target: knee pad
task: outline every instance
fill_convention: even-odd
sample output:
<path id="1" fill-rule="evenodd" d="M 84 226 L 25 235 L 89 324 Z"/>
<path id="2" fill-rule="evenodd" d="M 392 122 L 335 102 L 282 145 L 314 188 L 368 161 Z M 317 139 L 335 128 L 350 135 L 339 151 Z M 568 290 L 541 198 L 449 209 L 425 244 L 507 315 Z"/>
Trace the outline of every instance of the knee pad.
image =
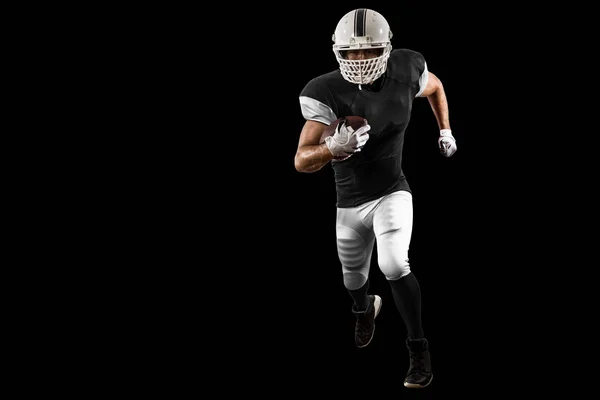
<path id="1" fill-rule="evenodd" d="M 410 239 L 410 232 L 402 228 L 392 229 L 388 229 L 378 235 L 378 264 L 380 269 L 388 280 L 396 280 L 402 278 L 410 273 L 410 266 L 408 258 L 408 251 Z"/>
<path id="2" fill-rule="evenodd" d="M 356 290 L 362 287 L 367 281 L 368 276 L 363 273 L 359 271 L 347 271 L 344 267 L 343 278 L 343 283 L 345 288 L 349 290 Z"/>
<path id="3" fill-rule="evenodd" d="M 411 272 L 408 258 L 407 254 L 390 254 L 385 256 L 380 255 L 378 264 L 382 272 L 388 280 L 396 280 L 401 278 L 407 275 Z"/>

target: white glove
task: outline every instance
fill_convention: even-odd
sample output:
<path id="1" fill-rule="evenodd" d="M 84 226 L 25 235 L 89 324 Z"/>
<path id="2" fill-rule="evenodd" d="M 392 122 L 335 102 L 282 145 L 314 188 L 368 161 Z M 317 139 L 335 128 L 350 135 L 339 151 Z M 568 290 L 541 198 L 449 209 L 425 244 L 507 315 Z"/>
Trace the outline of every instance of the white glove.
<path id="1" fill-rule="evenodd" d="M 457 150 L 456 140 L 455 140 L 450 129 L 443 129 L 440 131 L 440 135 L 438 139 L 438 144 L 440 152 L 443 156 L 448 157 L 452 156 Z"/>
<path id="2" fill-rule="evenodd" d="M 332 154 L 337 158 L 346 158 L 356 152 L 359 152 L 365 144 L 369 138 L 369 134 L 367 133 L 371 127 L 367 124 L 354 131 L 352 127 L 348 126 L 344 122 L 337 125 L 335 133 L 331 136 L 325 138 L 325 143 Z"/>

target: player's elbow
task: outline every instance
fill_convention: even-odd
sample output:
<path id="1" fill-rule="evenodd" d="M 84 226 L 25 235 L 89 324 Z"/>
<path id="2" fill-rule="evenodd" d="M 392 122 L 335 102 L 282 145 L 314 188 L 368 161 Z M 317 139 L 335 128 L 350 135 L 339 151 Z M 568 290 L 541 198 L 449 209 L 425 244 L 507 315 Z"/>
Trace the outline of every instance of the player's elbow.
<path id="1" fill-rule="evenodd" d="M 303 162 L 301 157 L 298 155 L 296 155 L 294 161 L 294 165 L 297 172 L 301 172 L 301 173 L 305 172 L 309 172 L 306 167 L 306 163 Z"/>
<path id="2" fill-rule="evenodd" d="M 301 153 L 297 153 L 295 157 L 294 164 L 296 171 L 303 173 L 308 173 L 315 172 L 316 170 L 312 165 L 312 164 L 308 158 L 304 156 Z"/>

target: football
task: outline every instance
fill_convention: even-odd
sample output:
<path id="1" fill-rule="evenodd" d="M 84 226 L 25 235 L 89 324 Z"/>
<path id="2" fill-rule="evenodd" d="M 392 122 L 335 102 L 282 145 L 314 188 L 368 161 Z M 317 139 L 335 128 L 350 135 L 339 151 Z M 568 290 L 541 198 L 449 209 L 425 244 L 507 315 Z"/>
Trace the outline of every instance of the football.
<path id="1" fill-rule="evenodd" d="M 366 119 L 362 117 L 358 116 L 346 116 L 337 119 L 330 124 L 324 131 L 320 139 L 320 143 L 324 143 L 326 137 L 334 135 L 338 124 L 344 122 L 348 126 L 352 127 L 354 131 L 367 124 L 368 123 Z M 344 160 L 350 157 L 350 155 L 343 157 L 334 157 L 334 159 L 339 161 Z"/>

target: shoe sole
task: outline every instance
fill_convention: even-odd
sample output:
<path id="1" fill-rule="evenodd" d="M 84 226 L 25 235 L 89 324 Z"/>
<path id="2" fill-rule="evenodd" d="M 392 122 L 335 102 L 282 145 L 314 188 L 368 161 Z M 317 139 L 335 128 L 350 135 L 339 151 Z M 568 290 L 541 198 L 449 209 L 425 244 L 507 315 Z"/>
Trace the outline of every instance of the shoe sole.
<path id="1" fill-rule="evenodd" d="M 382 305 L 382 300 L 380 296 L 376 295 L 374 295 L 375 298 L 374 303 L 375 311 L 374 320 L 375 320 L 381 309 Z M 356 346 L 359 348 L 363 348 L 369 345 L 371 342 L 374 336 L 376 325 L 375 327 L 375 323 L 373 326 L 373 333 L 369 341 L 365 345 L 361 346 Z"/>
<path id="2" fill-rule="evenodd" d="M 431 384 L 433 377 L 433 373 L 431 377 L 431 378 L 427 384 L 426 385 L 422 385 L 407 383 L 405 381 L 404 385 L 405 387 L 415 389 L 421 389 L 426 387 Z"/>

